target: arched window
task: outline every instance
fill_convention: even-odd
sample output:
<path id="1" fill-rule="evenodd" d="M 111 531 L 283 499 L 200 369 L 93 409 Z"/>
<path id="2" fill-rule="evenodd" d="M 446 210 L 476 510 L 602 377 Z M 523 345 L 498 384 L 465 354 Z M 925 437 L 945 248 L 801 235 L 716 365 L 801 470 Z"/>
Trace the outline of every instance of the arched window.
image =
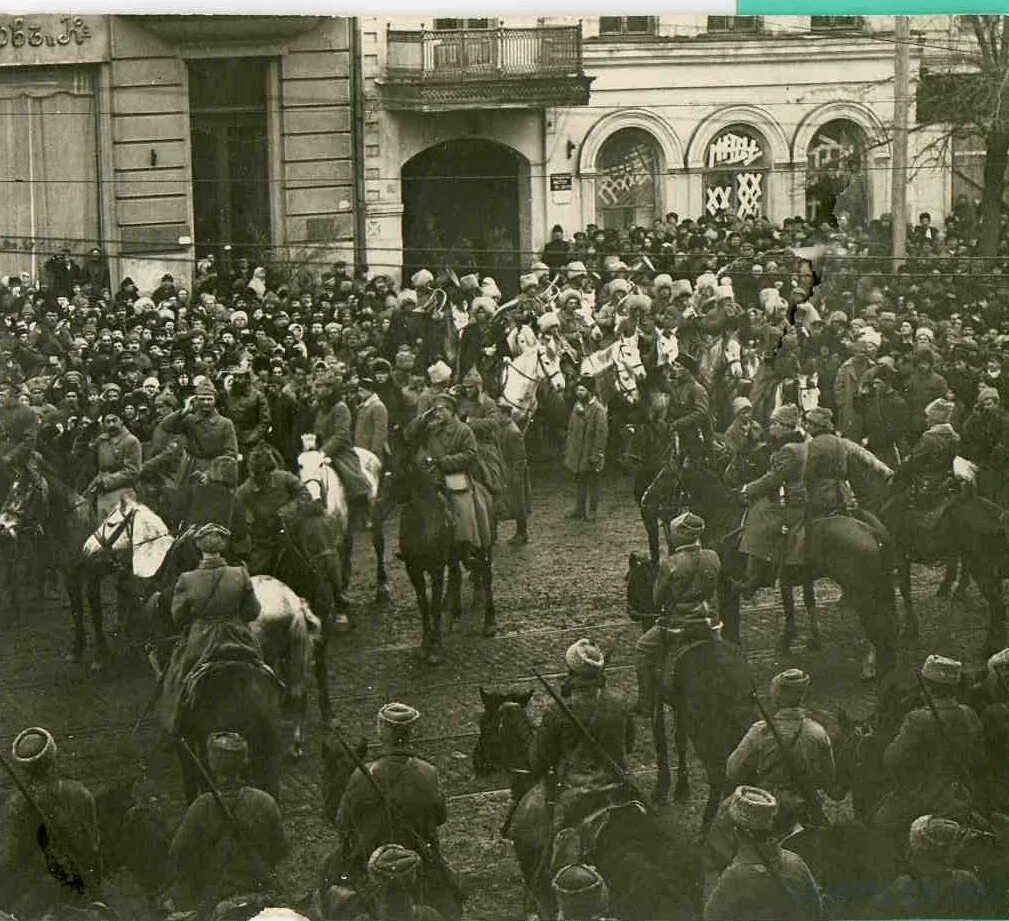
<path id="1" fill-rule="evenodd" d="M 638 128 L 622 128 L 606 139 L 597 157 L 596 204 L 597 223 L 603 228 L 648 227 L 660 212 L 658 193 L 663 168 L 661 151 L 655 138 L 645 130 Z"/>
<path id="2" fill-rule="evenodd" d="M 868 219 L 868 177 L 865 169 L 866 153 L 866 136 L 861 127 L 849 120 L 837 119 L 822 125 L 812 137 L 807 151 L 806 196 L 806 218 L 817 224 L 837 224 L 837 214 L 845 213 L 852 224 L 861 225 Z"/>
<path id="3" fill-rule="evenodd" d="M 704 201 L 706 213 L 713 215 L 727 211 L 739 217 L 756 217 L 765 213 L 767 174 L 771 163 L 766 142 L 760 133 L 746 125 L 732 125 L 724 129 L 711 141 L 705 154 Z"/>

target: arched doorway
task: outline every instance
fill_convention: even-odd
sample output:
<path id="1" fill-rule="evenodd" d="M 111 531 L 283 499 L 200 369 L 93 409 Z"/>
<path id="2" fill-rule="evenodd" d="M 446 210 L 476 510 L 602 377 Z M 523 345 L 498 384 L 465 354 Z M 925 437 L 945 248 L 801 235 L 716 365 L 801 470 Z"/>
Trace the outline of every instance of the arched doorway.
<path id="1" fill-rule="evenodd" d="M 844 213 L 852 225 L 864 225 L 868 218 L 870 205 L 868 175 L 865 168 L 867 143 L 865 133 L 859 125 L 847 119 L 835 119 L 824 124 L 814 134 L 807 149 L 806 198 L 806 218 L 814 223 L 836 225 L 839 214 Z"/>
<path id="2" fill-rule="evenodd" d="M 415 155 L 402 167 L 404 264 L 404 279 L 423 266 L 436 274 L 449 267 L 460 276 L 469 272 L 493 276 L 501 286 L 514 289 L 524 261 L 521 251 L 529 249 L 531 196 L 529 161 L 508 146 L 481 139 L 459 139 L 440 144 Z"/>
<path id="3" fill-rule="evenodd" d="M 607 138 L 600 149 L 597 159 L 596 200 L 596 221 L 603 229 L 641 226 L 650 228 L 654 219 L 662 213 L 659 199 L 660 179 L 663 173 L 662 153 L 657 140 L 642 128 L 628 127 L 616 131 Z"/>

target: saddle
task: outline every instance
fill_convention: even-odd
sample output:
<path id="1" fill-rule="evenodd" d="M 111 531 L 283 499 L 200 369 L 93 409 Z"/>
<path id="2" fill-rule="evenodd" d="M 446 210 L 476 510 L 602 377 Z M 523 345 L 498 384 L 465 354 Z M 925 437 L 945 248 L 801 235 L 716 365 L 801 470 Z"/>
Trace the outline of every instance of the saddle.
<path id="1" fill-rule="evenodd" d="M 276 674 L 258 655 L 255 651 L 241 645 L 229 643 L 216 648 L 212 657 L 196 666 L 186 677 L 183 682 L 180 695 L 180 702 L 183 707 L 189 708 L 195 703 L 198 690 L 205 679 L 231 669 L 242 668 L 264 675 L 276 683 L 281 689 L 285 689 L 285 685 Z"/>
<path id="2" fill-rule="evenodd" d="M 554 838 L 552 849 L 552 867 L 555 872 L 565 865 L 581 863 L 593 863 L 592 856 L 595 852 L 599 838 L 614 813 L 623 810 L 634 810 L 642 816 L 647 815 L 647 811 L 643 804 L 634 799 L 617 802 L 610 801 L 586 814 L 576 822 L 558 831 Z M 614 783 L 615 790 L 623 791 L 623 787 Z"/>

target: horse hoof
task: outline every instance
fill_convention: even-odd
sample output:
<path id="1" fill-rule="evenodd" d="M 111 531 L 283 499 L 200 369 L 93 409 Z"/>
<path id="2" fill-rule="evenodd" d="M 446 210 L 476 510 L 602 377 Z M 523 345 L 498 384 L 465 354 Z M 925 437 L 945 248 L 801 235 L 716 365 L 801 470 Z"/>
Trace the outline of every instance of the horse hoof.
<path id="1" fill-rule="evenodd" d="M 304 754 L 303 744 L 296 742 L 292 744 L 290 751 L 290 758 L 296 761 L 300 761 Z"/>
<path id="2" fill-rule="evenodd" d="M 791 637 L 784 635 L 778 639 L 777 650 L 780 654 L 784 654 L 786 655 L 791 653 Z"/>
<path id="3" fill-rule="evenodd" d="M 674 792 L 674 801 L 681 804 L 688 802 L 690 797 L 689 784 L 677 782 Z"/>
<path id="4" fill-rule="evenodd" d="M 808 640 L 806 645 L 807 651 L 816 652 L 820 651 L 822 648 L 821 638 L 817 635 L 813 635 Z"/>
<path id="5" fill-rule="evenodd" d="M 494 637 L 497 633 L 497 626 L 495 621 L 488 621 L 484 623 L 482 630 L 482 635 L 485 637 Z"/>
<path id="6" fill-rule="evenodd" d="M 664 805 L 668 803 L 669 799 L 669 791 L 665 788 L 656 787 L 653 791 L 651 798 L 653 803 L 660 805 Z"/>

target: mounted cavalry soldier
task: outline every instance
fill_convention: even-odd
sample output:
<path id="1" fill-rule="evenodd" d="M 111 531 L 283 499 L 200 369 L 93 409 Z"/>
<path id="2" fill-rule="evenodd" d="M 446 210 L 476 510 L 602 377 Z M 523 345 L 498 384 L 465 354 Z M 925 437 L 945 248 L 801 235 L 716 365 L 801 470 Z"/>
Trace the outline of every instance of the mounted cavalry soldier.
<path id="1" fill-rule="evenodd" d="M 373 894 L 374 909 L 366 916 L 375 921 L 441 921 L 442 915 L 434 909 L 419 902 L 416 895 L 418 876 L 422 863 L 420 856 L 414 851 L 397 844 L 386 844 L 376 849 L 369 858 L 367 866 L 367 875 Z"/>
<path id="2" fill-rule="evenodd" d="M 209 917 L 221 902 L 263 891 L 269 887 L 273 872 L 288 850 L 279 806 L 268 792 L 242 783 L 248 767 L 248 744 L 237 732 L 214 732 L 207 741 L 207 759 L 217 794 L 227 810 L 226 815 L 213 792 L 204 792 L 191 803 L 173 839 L 170 852 L 175 872 L 175 885 L 179 906 L 194 907 L 205 917 Z"/>
<path id="3" fill-rule="evenodd" d="M 494 536 L 493 504 L 486 484 L 480 481 L 480 458 L 476 438 L 472 430 L 456 416 L 457 400 L 451 393 L 441 392 L 434 397 L 430 410 L 409 424 L 403 436 L 411 450 L 418 451 L 423 466 L 444 482 L 455 527 L 456 542 L 483 551 L 492 545 Z"/>
<path id="4" fill-rule="evenodd" d="M 269 404 L 265 396 L 252 382 L 252 367 L 246 360 L 232 370 L 232 383 L 225 395 L 225 415 L 233 422 L 239 450 L 243 458 L 247 459 L 253 449 L 267 438 L 271 427 L 271 417 Z"/>
<path id="5" fill-rule="evenodd" d="M 208 523 L 198 530 L 193 540 L 203 556 L 197 569 L 182 573 L 177 581 L 172 599 L 172 619 L 174 627 L 186 632 L 173 652 L 165 673 L 158 708 L 162 723 L 168 734 L 175 735 L 178 724 L 180 700 L 186 678 L 199 664 L 212 658 L 216 651 L 226 647 L 232 656 L 240 652 L 243 657 L 262 660 L 261 646 L 248 625 L 260 615 L 260 606 L 248 571 L 242 566 L 229 566 L 223 557 L 231 535 L 227 528 L 215 523 Z"/>
<path id="6" fill-rule="evenodd" d="M 585 638 L 569 646 L 565 656 L 567 674 L 561 693 L 566 698 L 567 712 L 555 701 L 545 713 L 534 740 L 531 755 L 531 770 L 536 781 L 519 803 L 509 824 L 510 837 L 517 840 L 533 837 L 532 829 L 540 828 L 545 820 L 553 835 L 564 828 L 574 827 L 597 810 L 626 798 L 625 786 L 615 778 L 613 764 L 623 771 L 628 753 L 633 749 L 634 726 L 630 710 L 620 696 L 605 688 L 605 660 L 599 648 Z M 584 733 L 575 725 L 571 713 L 588 732 Z"/>
<path id="7" fill-rule="evenodd" d="M 817 884 L 809 868 L 799 856 L 781 847 L 777 840 L 778 802 L 770 792 L 753 786 L 739 786 L 727 800 L 727 814 L 733 827 L 734 855 L 711 891 L 704 909 L 704 921 L 754 921 L 773 918 L 782 921 L 816 921 L 823 917 L 823 907 Z"/>
<path id="8" fill-rule="evenodd" d="M 161 426 L 165 433 L 184 436 L 186 440 L 187 466 L 182 475 L 182 485 L 186 486 L 194 480 L 202 480 L 214 458 L 225 454 L 238 459 L 238 443 L 234 423 L 218 412 L 216 407 L 217 391 L 210 379 L 203 377 L 197 381 L 192 397 L 188 398 L 183 409 L 169 414 L 162 420 Z"/>
<path id="9" fill-rule="evenodd" d="M 962 663 L 939 655 L 930 655 L 922 666 L 920 678 L 926 705 L 907 713 L 897 735 L 885 750 L 883 758 L 884 767 L 893 780 L 894 787 L 877 810 L 875 824 L 890 833 L 895 841 L 903 843 L 908 827 L 916 817 L 931 812 L 958 820 L 967 819 L 973 810 L 983 766 L 984 741 L 981 723 L 972 708 L 955 700 L 962 673 Z"/>
<path id="10" fill-rule="evenodd" d="M 936 815 L 922 815 L 912 822 L 908 838 L 907 854 L 908 872 L 900 876 L 869 904 L 866 916 L 880 918 L 972 918 L 988 916 L 982 885 L 974 873 L 965 869 L 956 869 L 955 864 L 965 832 L 957 822 Z"/>
<path id="11" fill-rule="evenodd" d="M 96 440 L 96 448 L 98 472 L 85 492 L 94 493 L 99 519 L 104 519 L 119 503 L 122 497 L 136 498 L 135 489 L 138 482 L 142 461 L 142 448 L 139 440 L 125 428 L 119 408 L 111 403 L 105 407 L 101 419 L 103 430 Z"/>
<path id="12" fill-rule="evenodd" d="M 235 495 L 246 511 L 251 544 L 248 561 L 251 575 L 265 574 L 276 575 L 273 571 L 285 546 L 285 524 L 295 521 L 303 511 L 312 506 L 312 498 L 307 489 L 293 473 L 278 469 L 273 451 L 263 443 L 253 451 L 249 461 L 250 476 L 238 489 Z"/>
<path id="13" fill-rule="evenodd" d="M 24 729 L 16 738 L 12 747 L 12 758 L 24 776 L 24 785 L 30 800 L 20 791 L 11 792 L 4 803 L 0 829 L 0 906 L 16 913 L 19 918 L 65 918 L 100 897 L 102 866 L 96 805 L 91 793 L 78 781 L 60 778 L 57 768 L 57 748 L 54 738 L 45 728 Z"/>
<path id="14" fill-rule="evenodd" d="M 925 410 L 926 428 L 908 457 L 898 469 L 897 474 L 898 481 L 907 485 L 912 506 L 925 510 L 933 509 L 947 493 L 952 479 L 953 462 L 959 450 L 960 438 L 951 425 L 956 404 L 949 400 L 939 398 L 929 403 Z"/>
<path id="15" fill-rule="evenodd" d="M 391 843 L 417 850 L 422 859 L 418 872 L 421 899 L 448 918 L 459 918 L 459 907 L 453 895 L 459 890 L 450 870 L 439 857 L 438 831 L 447 819 L 446 805 L 436 767 L 416 752 L 410 737 L 421 715 L 414 707 L 393 701 L 379 710 L 377 723 L 383 751 L 376 760 L 364 766 L 367 777 L 359 766 L 351 776 L 340 801 L 335 821 L 341 844 L 343 861 L 351 882 L 359 892 L 368 891 L 368 862 L 378 848 Z"/>
<path id="16" fill-rule="evenodd" d="M 807 715 L 802 705 L 811 680 L 810 676 L 797 668 L 791 668 L 773 677 L 770 688 L 774 714 L 753 724 L 726 761 L 726 777 L 729 784 L 750 784 L 759 786 L 773 794 L 777 802 L 774 829 L 780 834 L 791 833 L 797 823 L 805 825 L 823 825 L 824 821 L 819 795 L 833 783 L 835 768 L 830 738 L 822 726 Z M 716 864 L 730 858 L 727 809 L 732 803 L 727 799 L 721 804 L 709 835 L 709 847 Z"/>
<path id="17" fill-rule="evenodd" d="M 758 588 L 774 584 L 779 568 L 786 564 L 802 565 L 803 559 L 800 551 L 801 543 L 795 536 L 804 520 L 806 512 L 806 495 L 805 472 L 808 446 L 807 437 L 800 427 L 799 409 L 795 404 L 785 404 L 772 412 L 769 431 L 772 447 L 769 469 L 765 474 L 742 487 L 741 494 L 748 507 L 742 530 L 740 550 L 748 556 L 745 584 L 740 589 L 744 597 L 752 597 Z"/>
<path id="18" fill-rule="evenodd" d="M 716 551 L 700 546 L 706 523 L 700 517 L 688 511 L 671 521 L 669 533 L 670 553 L 660 564 L 653 592 L 653 600 L 656 609 L 662 612 L 654 625 L 640 637 L 636 644 L 638 697 L 634 710 L 642 716 L 651 716 L 661 697 L 661 685 L 664 679 L 664 665 L 670 655 L 675 655 L 682 647 L 717 636 L 718 628 L 712 624 L 711 607 L 716 593 L 721 564 Z"/>

